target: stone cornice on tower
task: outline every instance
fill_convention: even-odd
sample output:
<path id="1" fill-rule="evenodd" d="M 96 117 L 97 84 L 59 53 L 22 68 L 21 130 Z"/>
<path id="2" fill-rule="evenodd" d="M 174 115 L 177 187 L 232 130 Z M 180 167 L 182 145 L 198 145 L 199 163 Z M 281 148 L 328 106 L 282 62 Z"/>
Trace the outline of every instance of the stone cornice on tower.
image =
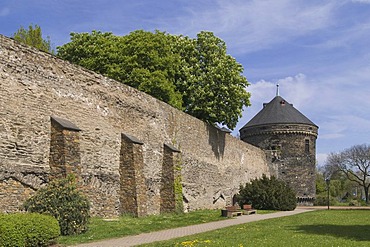
<path id="1" fill-rule="evenodd" d="M 243 139 L 247 137 L 258 135 L 271 135 L 282 134 L 303 135 L 311 135 L 317 137 L 318 135 L 318 127 L 314 125 L 308 124 L 299 124 L 295 123 L 289 124 L 290 123 L 285 123 L 283 124 L 273 124 L 259 125 L 247 127 L 243 127 L 240 131 L 241 138 Z"/>

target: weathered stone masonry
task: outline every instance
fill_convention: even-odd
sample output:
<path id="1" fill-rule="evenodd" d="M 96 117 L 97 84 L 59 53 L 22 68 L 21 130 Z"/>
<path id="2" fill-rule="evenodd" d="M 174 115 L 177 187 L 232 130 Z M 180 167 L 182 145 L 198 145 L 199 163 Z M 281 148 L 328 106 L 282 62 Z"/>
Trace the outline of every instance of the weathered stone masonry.
<path id="1" fill-rule="evenodd" d="M 53 56 L 22 45 L 4 36 L 0 37 L 0 211 L 16 211 L 23 201 L 48 182 L 49 178 L 71 171 L 78 174 L 83 189 L 91 201 L 93 214 L 107 217 L 128 213 L 140 216 L 179 209 L 179 197 L 185 210 L 192 210 L 204 208 L 219 208 L 230 203 L 233 196 L 238 191 L 239 185 L 263 174 L 269 174 L 269 170 L 264 152 L 258 148 L 243 142 L 146 94 L 110 79 L 59 59 Z M 58 150 L 63 150 L 63 155 L 59 157 Z M 62 124 L 67 120 L 67 128 Z M 78 129 L 69 128 L 71 124 Z"/>
<path id="2" fill-rule="evenodd" d="M 80 163 L 79 133 L 81 130 L 71 122 L 55 117 L 51 117 L 50 151 L 49 165 L 50 167 L 50 176 L 53 178 L 62 178 L 67 176 L 67 174 L 73 173 L 78 178 L 80 175 Z"/>

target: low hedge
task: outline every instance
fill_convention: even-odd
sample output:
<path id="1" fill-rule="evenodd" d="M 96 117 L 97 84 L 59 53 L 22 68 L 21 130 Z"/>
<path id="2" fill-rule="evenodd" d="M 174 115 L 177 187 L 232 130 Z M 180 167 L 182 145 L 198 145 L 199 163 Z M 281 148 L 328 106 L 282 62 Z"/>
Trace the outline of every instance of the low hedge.
<path id="1" fill-rule="evenodd" d="M 12 214 L 0 214 L 0 247 L 10 247 L 23 246 L 27 247 L 36 246 L 48 246 L 55 243 L 57 238 L 60 234 L 60 230 L 58 222 L 55 218 L 51 216 L 34 213 L 16 213 Z"/>

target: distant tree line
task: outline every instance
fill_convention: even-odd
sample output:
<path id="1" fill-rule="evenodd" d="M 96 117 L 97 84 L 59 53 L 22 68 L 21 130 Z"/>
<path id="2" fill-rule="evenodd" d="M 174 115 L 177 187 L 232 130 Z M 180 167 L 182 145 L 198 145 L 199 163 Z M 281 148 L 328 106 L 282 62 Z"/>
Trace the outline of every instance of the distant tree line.
<path id="1" fill-rule="evenodd" d="M 325 165 L 322 169 L 321 173 L 318 173 L 316 186 L 317 194 L 325 198 L 325 192 L 327 189 L 325 182 L 326 178 L 330 181 L 329 185 L 330 195 L 340 201 L 346 201 L 355 204 L 360 204 L 364 200 L 366 204 L 369 204 L 370 173 L 370 146 L 366 144 L 359 145 L 355 145 L 340 152 L 333 152 L 328 155 Z"/>

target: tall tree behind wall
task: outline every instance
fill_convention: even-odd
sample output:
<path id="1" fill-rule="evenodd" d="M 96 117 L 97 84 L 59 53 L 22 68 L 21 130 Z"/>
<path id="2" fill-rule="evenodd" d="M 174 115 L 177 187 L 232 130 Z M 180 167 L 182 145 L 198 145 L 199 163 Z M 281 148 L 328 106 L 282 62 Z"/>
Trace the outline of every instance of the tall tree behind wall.
<path id="1" fill-rule="evenodd" d="M 43 51 L 51 53 L 54 53 L 51 47 L 51 45 L 50 36 L 45 39 L 42 38 L 42 34 L 41 27 L 37 25 L 33 26 L 34 25 L 29 25 L 28 30 L 27 30 L 22 26 L 18 29 L 16 33 L 14 33 L 13 37 L 15 40 L 25 44 L 36 48 Z"/>
<path id="2" fill-rule="evenodd" d="M 210 32 L 200 32 L 196 39 L 168 34 L 160 31 L 150 32 L 139 30 L 124 36 L 116 36 L 111 33 L 104 33 L 96 31 L 89 33 L 71 33 L 71 42 L 57 48 L 59 57 L 82 66 L 139 89 L 173 106 L 209 123 L 220 123 L 226 125 L 230 128 L 234 128 L 242 112 L 243 106 L 249 106 L 250 94 L 245 90 L 249 84 L 243 74 L 243 67 L 232 57 L 226 53 L 226 44 Z"/>
<path id="3" fill-rule="evenodd" d="M 235 127 L 242 112 L 243 106 L 250 106 L 250 94 L 245 90 L 249 84 L 247 80 L 243 75 L 243 67 L 231 56 L 227 54 L 227 50 L 226 43 L 211 32 L 202 31 L 198 34 L 196 39 L 192 39 L 181 37 L 177 37 L 176 46 L 176 51 L 184 61 L 181 74 L 186 77 L 182 80 L 176 80 L 176 85 L 183 96 L 185 111 L 191 115 L 210 123 L 220 123 L 226 125 L 230 128 Z"/>

